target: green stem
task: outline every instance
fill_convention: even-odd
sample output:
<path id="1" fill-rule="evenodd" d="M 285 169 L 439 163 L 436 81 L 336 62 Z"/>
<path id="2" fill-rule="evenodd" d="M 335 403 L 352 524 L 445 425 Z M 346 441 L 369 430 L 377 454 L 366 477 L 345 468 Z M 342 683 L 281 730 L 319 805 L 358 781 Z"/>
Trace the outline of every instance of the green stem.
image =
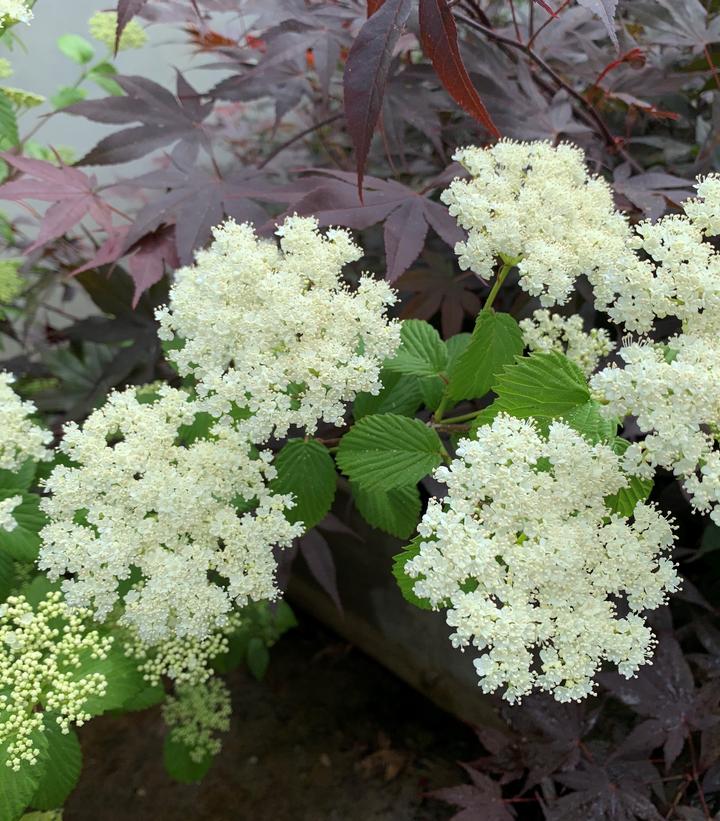
<path id="1" fill-rule="evenodd" d="M 460 423 L 472 420 L 482 412 L 482 410 L 476 410 L 476 411 L 450 418 L 446 418 L 442 420 L 443 424 L 446 425 Z"/>
<path id="2" fill-rule="evenodd" d="M 514 262 L 505 262 L 498 273 L 495 281 L 485 303 L 482 310 L 488 312 L 491 308 L 496 296 L 509 272 L 516 263 Z"/>
<path id="3" fill-rule="evenodd" d="M 433 420 L 436 424 L 443 420 L 443 415 L 448 406 L 450 400 L 447 391 L 443 396 L 440 403 L 435 411 L 433 415 Z"/>

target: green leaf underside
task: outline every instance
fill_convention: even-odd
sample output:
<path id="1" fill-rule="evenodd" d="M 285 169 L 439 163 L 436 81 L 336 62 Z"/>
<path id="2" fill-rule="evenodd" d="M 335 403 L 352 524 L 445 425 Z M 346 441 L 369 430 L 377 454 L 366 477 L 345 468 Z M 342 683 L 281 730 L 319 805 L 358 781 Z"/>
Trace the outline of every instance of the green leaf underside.
<path id="1" fill-rule="evenodd" d="M 436 432 L 418 420 L 392 414 L 383 414 L 362 418 L 342 439 L 337 455 L 337 463 L 345 475 L 368 491 L 382 491 L 414 485 L 436 468 L 442 461 L 443 446 Z"/>
<path id="2" fill-rule="evenodd" d="M 335 495 L 337 476 L 333 460 L 324 446 L 313 440 L 290 440 L 276 456 L 274 463 L 278 474 L 272 485 L 274 491 L 281 494 L 292 493 L 296 505 L 285 514 L 291 522 L 303 522 L 306 530 L 310 530 L 326 516 L 332 505 Z"/>

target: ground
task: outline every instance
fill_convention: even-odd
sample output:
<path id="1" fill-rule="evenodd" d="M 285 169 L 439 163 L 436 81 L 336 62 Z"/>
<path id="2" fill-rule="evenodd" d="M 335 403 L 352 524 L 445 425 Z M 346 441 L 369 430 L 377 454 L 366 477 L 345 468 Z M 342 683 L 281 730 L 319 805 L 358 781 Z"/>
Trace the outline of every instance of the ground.
<path id="1" fill-rule="evenodd" d="M 465 781 L 457 761 L 473 758 L 480 752 L 473 732 L 426 700 L 365 655 L 300 613 L 300 626 L 285 636 L 272 650 L 270 670 L 260 683 L 241 670 L 228 677 L 233 699 L 233 722 L 221 755 L 204 781 L 197 786 L 173 783 L 162 768 L 163 725 L 158 708 L 141 713 L 97 718 L 81 731 L 85 761 L 81 782 L 67 804 L 64 821 L 212 821 L 438 821 L 452 817 L 452 808 L 424 796 L 432 789 Z"/>

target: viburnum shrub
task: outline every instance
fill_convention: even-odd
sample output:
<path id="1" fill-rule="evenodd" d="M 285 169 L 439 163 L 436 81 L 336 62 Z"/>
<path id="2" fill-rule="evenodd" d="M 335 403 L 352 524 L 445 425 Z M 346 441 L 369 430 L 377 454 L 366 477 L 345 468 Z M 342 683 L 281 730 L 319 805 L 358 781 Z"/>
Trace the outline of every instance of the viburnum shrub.
<path id="1" fill-rule="evenodd" d="M 108 136 L 77 164 L 17 133 L 17 117 L 30 98 L 0 86 L 5 199 L 51 202 L 31 239 L 22 219 L 3 223 L 8 246 L 24 258 L 0 261 L 1 329 L 18 347 L 0 377 L 0 821 L 61 807 L 79 777 L 82 761 L 76 726 L 107 711 L 163 706 L 166 769 L 180 782 L 205 776 L 231 724 L 230 693 L 220 676 L 243 663 L 260 679 L 269 663 L 268 648 L 296 622 L 282 596 L 289 564 L 300 549 L 324 590 L 338 601 L 331 552 L 322 530 L 348 530 L 338 519 L 348 497 L 369 527 L 400 540 L 392 571 L 408 606 L 437 611 L 477 677 L 479 699 L 494 693 L 508 732 L 478 730 L 489 756 L 467 768 L 474 784 L 436 794 L 463 809 L 458 817 L 512 819 L 522 801 L 553 819 L 711 818 L 720 792 L 719 632 L 714 606 L 683 571 L 720 547 L 720 176 L 698 161 L 695 192 L 671 199 L 688 181 L 668 175 L 645 189 L 643 218 L 623 182 L 647 175 L 622 140 L 613 138 L 598 108 L 625 105 L 657 117 L 664 111 L 602 81 L 641 59 L 631 48 L 608 62 L 581 94 L 532 48 L 552 31 L 552 18 L 536 26 L 534 4 L 511 10 L 515 38 L 495 28 L 477 3 L 456 13 L 469 30 L 521 55 L 559 86 L 543 86 L 522 62 L 512 64 L 526 103 L 533 87 L 553 109 L 557 133 L 460 142 L 462 119 L 441 133 L 406 112 L 403 128 L 390 129 L 393 81 L 411 84 L 432 100 L 440 88 L 496 137 L 491 88 L 487 109 L 460 54 L 451 3 L 421 0 L 416 30 L 409 3 L 386 0 L 360 19 L 352 4 L 299 3 L 277 28 L 302 47 L 302 82 L 291 59 L 265 64 L 286 45 L 272 26 L 241 45 L 209 28 L 212 10 L 229 11 L 226 0 L 206 0 L 189 30 L 198 49 L 241 61 L 257 50 L 250 69 L 201 94 L 179 72 L 175 96 L 148 79 L 116 74 L 114 52 L 144 46 L 146 33 L 134 18 L 142 9 L 151 21 L 188 17 L 173 4 L 126 2 L 92 17 L 88 31 L 112 53 L 94 66 L 94 46 L 79 36 L 61 37 L 60 50 L 84 68 L 77 84 L 52 98 L 55 109 L 126 127 Z M 262 169 L 299 140 L 294 136 L 259 159 L 260 139 L 236 162 L 241 125 L 216 100 L 257 104 L 256 82 L 288 83 L 274 101 L 273 130 L 294 106 L 331 106 L 342 63 L 345 114 L 328 114 L 300 135 L 320 133 L 344 115 L 346 131 L 325 133 L 321 149 L 339 165 L 269 183 Z M 374 126 L 381 118 L 389 155 L 399 154 L 405 126 L 426 136 L 402 163 L 414 186 L 366 174 Z M 157 168 L 124 185 L 101 184 L 78 166 L 119 164 L 166 147 Z M 84 289 L 104 316 L 74 317 L 57 289 L 57 270 Z M 386 46 L 373 70 L 390 97 L 365 99 L 362 64 L 380 37 Z M 31 3 L 0 0 L 1 37 L 32 18 Z M 720 17 L 709 10 L 702 56 L 714 81 Z M 127 212 L 117 202 L 140 189 L 162 193 Z M 702 551 L 690 551 L 688 521 L 704 521 Z M 642 4 L 621 32 L 628 39 L 646 25 Z M 699 132 L 712 88 L 693 96 Z M 600 32 L 621 43 L 605 3 Z M 87 80 L 109 93 L 107 100 L 85 100 Z M 673 638 L 667 602 L 672 599 L 683 626 Z M 695 55 L 698 32 L 690 26 L 682 43 Z M 408 25 L 409 57 L 402 63 L 401 33 Z M 68 324 L 37 326 L 54 312 Z M 384 255 L 371 228 L 382 221 Z M 600 170 L 614 161 L 614 188 Z M 560 138 L 575 133 L 588 150 Z"/>

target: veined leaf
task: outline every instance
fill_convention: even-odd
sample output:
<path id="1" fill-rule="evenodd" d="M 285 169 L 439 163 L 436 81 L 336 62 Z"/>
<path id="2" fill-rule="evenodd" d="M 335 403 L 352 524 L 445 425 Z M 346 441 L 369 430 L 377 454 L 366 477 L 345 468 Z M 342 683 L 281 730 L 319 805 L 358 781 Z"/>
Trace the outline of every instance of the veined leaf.
<path id="1" fill-rule="evenodd" d="M 607 418 L 601 411 L 601 406 L 595 400 L 591 400 L 572 409 L 565 416 L 565 422 L 594 444 L 600 442 L 606 442 L 615 438 L 618 424 L 616 420 Z"/>
<path id="2" fill-rule="evenodd" d="M 496 380 L 493 389 L 498 395 L 496 402 L 499 411 L 521 418 L 531 417 L 543 421 L 564 416 L 579 406 L 584 405 L 590 400 L 590 394 L 585 377 L 580 369 L 563 354 L 556 352 L 546 353 L 534 353 L 527 357 L 517 357 L 515 363 L 506 367 Z"/>
<path id="3" fill-rule="evenodd" d="M 479 398 L 487 394 L 504 366 L 511 364 L 517 355 L 521 354 L 524 346 L 522 333 L 516 320 L 508 314 L 489 310 L 480 312 L 477 318 L 475 328 L 468 344 L 451 369 L 448 390 L 449 398 L 456 402 L 465 399 Z"/>
<path id="4" fill-rule="evenodd" d="M 344 92 L 344 107 L 348 130 L 355 145 L 358 189 L 361 201 L 364 171 L 371 142 L 381 109 L 384 91 L 395 47 L 403 30 L 411 9 L 411 0 L 386 0 L 382 6 L 365 22 L 353 44 L 348 57 L 343 78 Z"/>
<path id="5" fill-rule="evenodd" d="M 323 519 L 329 511 L 335 496 L 337 474 L 333 460 L 325 447 L 316 441 L 292 440 L 285 445 L 275 458 L 274 464 L 279 474 L 272 483 L 273 491 L 283 494 L 292 493 L 296 505 L 285 514 L 291 522 L 303 522 L 306 530 L 310 530 Z"/>
<path id="6" fill-rule="evenodd" d="M 384 386 L 377 395 L 366 393 L 359 393 L 353 405 L 353 417 L 358 420 L 368 415 L 382 413 L 394 413 L 406 416 L 413 416 L 423 402 L 424 395 L 420 381 L 416 377 L 383 371 L 380 378 Z"/>
<path id="7" fill-rule="evenodd" d="M 408 539 L 416 530 L 421 511 L 421 502 L 418 488 L 414 485 L 382 492 L 365 490 L 358 485 L 353 485 L 353 497 L 356 505 L 363 518 L 372 526 L 401 539 Z"/>
<path id="8" fill-rule="evenodd" d="M 459 50 L 457 30 L 453 14 L 446 0 L 420 0 L 419 7 L 420 38 L 423 50 L 431 62 L 442 84 L 456 103 L 482 124 L 491 135 L 497 138 L 501 136 L 472 82 L 465 67 Z"/>
<path id="9" fill-rule="evenodd" d="M 446 347 L 435 328 L 425 321 L 414 319 L 403 320 L 401 331 L 401 344 L 394 358 L 386 362 L 384 366 L 386 370 L 422 377 L 431 377 L 443 372 L 447 366 L 448 360 L 448 352 Z"/>
<path id="10" fill-rule="evenodd" d="M 36 790 L 30 802 L 36 810 L 51 810 L 62 806 L 78 782 L 82 767 L 82 754 L 78 736 L 72 728 L 67 734 L 62 732 L 52 713 L 47 713 L 44 719 L 45 727 L 44 734 L 47 741 L 47 752 L 43 761 L 44 767 Z"/>
<path id="11" fill-rule="evenodd" d="M 392 414 L 382 414 L 363 418 L 342 438 L 337 455 L 337 462 L 342 471 L 354 482 L 369 491 L 384 491 L 415 484 L 437 467 L 442 461 L 443 447 L 437 433 L 418 420 Z"/>

